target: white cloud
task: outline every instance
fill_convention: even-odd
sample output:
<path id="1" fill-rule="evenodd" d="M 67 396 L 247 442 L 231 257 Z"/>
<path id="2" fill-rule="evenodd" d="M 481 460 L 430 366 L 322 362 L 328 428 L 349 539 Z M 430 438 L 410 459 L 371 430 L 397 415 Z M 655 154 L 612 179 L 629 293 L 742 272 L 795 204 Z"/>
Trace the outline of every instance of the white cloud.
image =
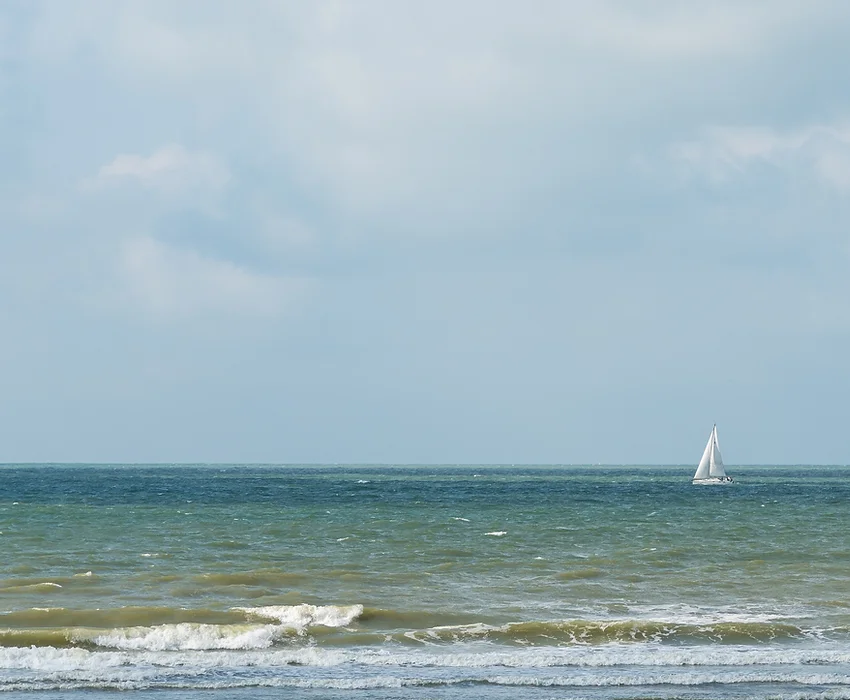
<path id="1" fill-rule="evenodd" d="M 85 184 L 93 187 L 132 182 L 148 188 L 171 193 L 198 188 L 218 191 L 225 187 L 230 179 L 230 174 L 227 168 L 212 154 L 202 151 L 191 152 L 179 145 L 166 145 L 148 156 L 133 154 L 122 154 L 117 156 L 109 163 L 100 168 L 96 177 Z"/>
<path id="2" fill-rule="evenodd" d="M 119 263 L 119 279 L 123 292 L 119 297 L 137 309 L 153 317 L 167 320 L 207 314 L 227 314 L 251 316 L 276 316 L 286 311 L 308 291 L 309 283 L 304 279 L 260 274 L 226 261 L 206 257 L 195 251 L 176 248 L 150 237 L 143 236 L 127 240 L 122 248 Z"/>
<path id="3" fill-rule="evenodd" d="M 705 176 L 717 184 L 743 175 L 753 166 L 763 164 L 788 173 L 803 171 L 830 188 L 843 192 L 850 192 L 850 126 L 843 124 L 831 125 L 814 125 L 795 130 L 782 131 L 767 127 L 749 127 L 717 126 L 706 128 L 699 139 L 674 144 L 671 148 L 671 155 L 674 160 L 684 164 L 690 173 Z"/>
<path id="4" fill-rule="evenodd" d="M 253 2 L 251 12 L 227 3 L 81 0 L 83 7 L 49 3 L 32 37 L 32 52 L 46 62 L 61 62 L 84 51 L 96 54 L 113 78 L 159 98 L 190 98 L 208 125 L 225 116 L 231 138 L 230 117 L 237 103 L 243 131 L 237 141 L 261 150 L 263 157 L 283 164 L 298 184 L 347 216 L 391 219 L 406 210 L 433 212 L 435 220 L 469 230 L 469 223 L 456 214 L 478 207 L 475 217 L 484 231 L 505 218 L 502 211 L 485 220 L 493 202 L 507 203 L 551 185 L 560 164 L 568 162 L 583 178 L 599 157 L 586 153 L 605 124 L 627 111 L 633 121 L 662 104 L 686 102 L 693 91 L 703 100 L 705 71 L 723 70 L 784 43 L 798 31 L 814 31 L 847 13 L 841 3 L 825 3 L 817 13 L 798 0 L 772 2 L 636 3 L 611 0 L 564 2 L 541 0 L 532 13 L 500 0 L 410 4 L 372 0 L 357 4 L 333 2 Z M 424 217 L 406 215 L 403 228 L 391 220 L 386 228 L 408 230 Z"/>

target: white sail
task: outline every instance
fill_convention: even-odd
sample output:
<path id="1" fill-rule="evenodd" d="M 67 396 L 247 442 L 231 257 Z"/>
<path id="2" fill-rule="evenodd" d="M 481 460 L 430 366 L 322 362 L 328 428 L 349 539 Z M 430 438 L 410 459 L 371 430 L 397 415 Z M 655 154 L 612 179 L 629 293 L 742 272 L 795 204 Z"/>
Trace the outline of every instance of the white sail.
<path id="1" fill-rule="evenodd" d="M 717 434 L 716 425 L 715 425 L 712 432 L 709 477 L 725 477 L 726 474 L 721 455 L 717 438 Z"/>
<path id="2" fill-rule="evenodd" d="M 714 433 L 710 434 L 710 435 L 703 454 L 693 478 L 696 479 L 703 479 L 709 477 L 711 451 L 713 443 Z"/>
<path id="3" fill-rule="evenodd" d="M 693 483 L 710 484 L 722 484 L 732 482 L 732 478 L 727 475 L 725 469 L 720 451 L 717 432 L 716 424 L 712 429 L 706 446 L 696 471 L 693 478 Z"/>

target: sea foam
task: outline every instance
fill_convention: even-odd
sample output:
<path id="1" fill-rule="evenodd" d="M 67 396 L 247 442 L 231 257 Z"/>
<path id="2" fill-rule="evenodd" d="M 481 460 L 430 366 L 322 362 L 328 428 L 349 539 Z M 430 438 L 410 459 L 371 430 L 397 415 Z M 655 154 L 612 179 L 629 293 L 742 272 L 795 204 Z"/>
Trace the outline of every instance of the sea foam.
<path id="1" fill-rule="evenodd" d="M 319 667 L 352 666 L 397 668 L 512 669 L 605 669 L 609 667 L 650 668 L 655 672 L 682 672 L 687 669 L 716 673 L 721 669 L 773 673 L 793 672 L 796 667 L 804 667 L 814 673 L 821 667 L 831 667 L 833 671 L 850 664 L 850 651 L 843 649 L 757 649 L 741 646 L 722 648 L 701 646 L 637 648 L 631 645 L 613 644 L 597 647 L 492 649 L 484 646 L 430 647 L 427 652 L 421 649 L 387 648 L 330 649 L 311 646 L 297 648 L 225 649 L 133 649 L 93 650 L 78 648 L 26 647 L 0 647 L 0 672 L 15 669 L 53 672 L 72 670 L 107 670 L 118 667 L 197 668 L 277 668 L 291 666 Z"/>
<path id="2" fill-rule="evenodd" d="M 336 606 L 332 605 L 324 606 L 301 604 L 302 605 L 285 606 L 237 607 L 232 609 L 244 612 L 249 619 L 275 620 L 285 627 L 299 631 L 303 631 L 312 626 L 337 627 L 344 627 L 349 625 L 363 613 L 363 605 Z"/>
<path id="3" fill-rule="evenodd" d="M 277 640 L 285 635 L 285 630 L 277 625 L 220 625 L 192 623 L 163 624 L 155 627 L 133 627 L 107 631 L 75 630 L 70 633 L 71 640 L 78 643 L 89 643 L 106 648 L 126 650 L 200 650 L 223 649 L 260 649 L 270 647 Z"/>

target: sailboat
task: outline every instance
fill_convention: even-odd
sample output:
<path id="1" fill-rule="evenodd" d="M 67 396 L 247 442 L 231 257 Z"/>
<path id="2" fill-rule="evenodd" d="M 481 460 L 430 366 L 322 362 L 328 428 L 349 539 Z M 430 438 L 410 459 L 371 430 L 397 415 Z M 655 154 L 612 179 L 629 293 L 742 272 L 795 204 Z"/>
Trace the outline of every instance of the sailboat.
<path id="1" fill-rule="evenodd" d="M 727 475 L 723 463 L 717 437 L 717 429 L 715 424 L 711 432 L 703 454 L 693 478 L 692 483 L 697 484 L 724 484 L 733 482 L 733 478 Z"/>

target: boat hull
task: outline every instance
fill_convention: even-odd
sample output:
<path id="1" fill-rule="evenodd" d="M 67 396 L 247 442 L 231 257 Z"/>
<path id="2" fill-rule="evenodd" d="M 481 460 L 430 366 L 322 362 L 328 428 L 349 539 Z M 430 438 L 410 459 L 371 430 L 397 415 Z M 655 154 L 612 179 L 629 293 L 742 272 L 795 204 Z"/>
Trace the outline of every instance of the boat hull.
<path id="1" fill-rule="evenodd" d="M 704 485 L 725 485 L 733 483 L 732 477 L 711 477 L 699 479 L 693 479 L 691 484 Z"/>

